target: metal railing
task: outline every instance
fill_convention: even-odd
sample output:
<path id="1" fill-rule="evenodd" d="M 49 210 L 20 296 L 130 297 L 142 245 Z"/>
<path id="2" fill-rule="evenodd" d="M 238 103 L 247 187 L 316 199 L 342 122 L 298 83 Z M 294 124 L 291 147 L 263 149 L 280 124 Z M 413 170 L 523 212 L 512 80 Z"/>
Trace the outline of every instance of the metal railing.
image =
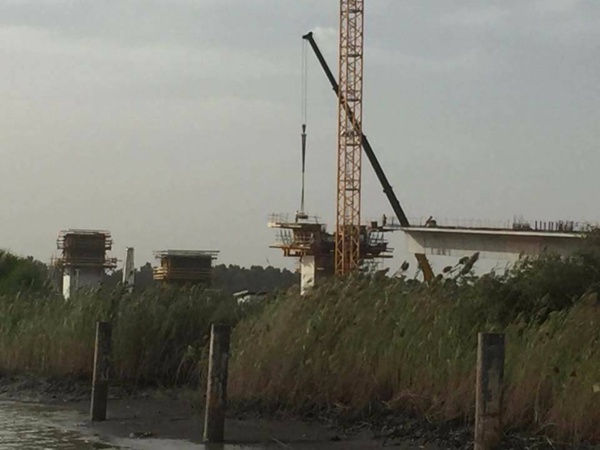
<path id="1" fill-rule="evenodd" d="M 583 233 L 596 228 L 600 228 L 600 223 L 587 221 L 558 220 L 548 221 L 539 220 L 531 221 L 520 218 L 515 218 L 511 220 L 460 219 L 450 218 L 432 218 L 421 217 L 409 219 L 412 227 L 428 227 L 451 228 L 483 230 L 529 231 L 553 232 L 562 233 Z"/>

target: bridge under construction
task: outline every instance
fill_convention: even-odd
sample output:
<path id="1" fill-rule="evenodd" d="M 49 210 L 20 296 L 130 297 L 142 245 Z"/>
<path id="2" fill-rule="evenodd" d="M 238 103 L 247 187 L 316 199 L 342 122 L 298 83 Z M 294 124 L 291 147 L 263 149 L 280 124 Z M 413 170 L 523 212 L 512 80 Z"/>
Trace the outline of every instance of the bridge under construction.
<path id="1" fill-rule="evenodd" d="M 407 248 L 416 258 L 425 281 L 434 280 L 434 274 L 427 255 L 453 256 L 462 257 L 470 253 L 479 253 L 479 257 L 514 260 L 521 254 L 536 255 L 546 251 L 568 256 L 581 248 L 583 235 L 587 229 L 584 225 L 569 221 L 527 223 L 520 220 L 507 225 L 493 226 L 444 225 L 430 218 L 424 222 L 409 221 L 369 141 L 363 131 L 364 14 L 365 0 L 340 0 L 338 80 L 333 74 L 311 31 L 304 36 L 302 103 L 302 189 L 300 209 L 294 221 L 270 220 L 269 227 L 279 229 L 280 242 L 272 246 L 283 250 L 285 256 L 299 258 L 304 290 L 325 274 L 343 275 L 364 270 L 370 260 L 390 256 L 386 241 L 384 251 L 370 239 L 373 232 L 401 230 L 405 233 Z M 337 214 L 335 230 L 330 234 L 325 231 L 324 225 L 307 221 L 304 192 L 307 133 L 307 46 L 312 49 L 337 98 L 338 108 L 337 135 Z M 376 175 L 393 211 L 398 226 L 393 230 L 387 230 L 385 216 L 381 223 L 371 222 L 374 226 L 366 226 L 361 223 L 361 181 L 363 152 Z"/>
<path id="2" fill-rule="evenodd" d="M 462 257 L 468 254 L 478 252 L 481 258 L 515 260 L 521 255 L 539 255 L 546 251 L 565 256 L 571 255 L 582 249 L 584 242 L 582 238 L 588 230 L 595 228 L 597 224 L 568 221 L 537 221 L 533 222 L 515 221 L 503 224 L 472 221 L 468 223 L 457 222 L 453 225 L 447 221 L 440 223 L 430 218 L 418 225 L 400 228 L 405 233 L 407 250 L 412 253 L 422 253 L 433 256 L 441 256 Z"/>

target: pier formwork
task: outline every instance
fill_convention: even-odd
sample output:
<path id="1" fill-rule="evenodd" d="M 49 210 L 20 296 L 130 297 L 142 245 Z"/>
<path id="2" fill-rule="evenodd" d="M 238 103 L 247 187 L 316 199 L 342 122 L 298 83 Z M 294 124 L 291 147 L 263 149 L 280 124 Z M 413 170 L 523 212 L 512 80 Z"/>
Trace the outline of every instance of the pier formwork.
<path id="1" fill-rule="evenodd" d="M 62 293 L 65 298 L 69 298 L 77 289 L 99 287 L 107 271 L 116 268 L 116 258 L 108 257 L 107 252 L 112 249 L 112 240 L 110 232 L 101 230 L 89 230 L 72 229 L 61 231 L 57 241 L 57 248 L 62 251 L 57 263 L 62 272 Z"/>
<path id="2" fill-rule="evenodd" d="M 219 252 L 214 250 L 164 250 L 154 252 L 155 257 L 159 260 L 159 266 L 153 268 L 153 274 L 154 280 L 167 284 L 189 285 L 199 285 L 210 286 L 212 282 L 212 265 Z"/>
<path id="3" fill-rule="evenodd" d="M 335 235 L 327 231 L 326 225 L 320 222 L 318 218 L 305 215 L 293 221 L 288 220 L 286 215 L 279 215 L 275 214 L 270 217 L 268 226 L 277 230 L 277 242 L 269 247 L 281 249 L 285 257 L 290 257 L 298 259 L 301 282 L 300 291 L 302 295 L 322 280 L 332 277 L 334 273 Z M 385 238 L 385 233 L 397 230 L 399 226 L 392 221 L 385 220 L 381 222 L 371 221 L 359 228 L 360 262 L 363 269 L 376 267 L 376 262 L 392 256 L 392 249 Z"/>

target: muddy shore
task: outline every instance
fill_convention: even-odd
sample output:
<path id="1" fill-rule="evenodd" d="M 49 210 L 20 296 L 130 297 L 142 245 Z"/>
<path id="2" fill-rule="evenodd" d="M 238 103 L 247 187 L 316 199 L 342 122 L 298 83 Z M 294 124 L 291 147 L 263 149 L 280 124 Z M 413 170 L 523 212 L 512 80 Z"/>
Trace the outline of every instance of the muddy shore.
<path id="1" fill-rule="evenodd" d="M 473 448 L 472 438 L 473 432 L 472 427 L 458 422 L 435 424 L 422 419 L 390 413 L 381 413 L 366 420 L 344 418 L 336 412 L 313 413 L 298 417 L 258 410 L 247 405 L 231 405 L 226 425 L 227 443 L 260 447 L 312 449 L 367 449 L 383 447 L 393 449 L 432 449 L 464 450 Z M 84 422 L 77 425 L 85 428 L 87 432 L 103 437 L 144 439 L 151 438 L 180 440 L 196 443 L 202 442 L 203 400 L 199 390 L 183 389 L 135 389 L 125 386 L 113 386 L 110 391 L 108 417 L 106 422 L 94 424 Z M 38 403 L 52 405 L 86 414 L 89 408 L 90 389 L 88 380 L 78 379 L 0 376 L 0 400 Z M 600 446 L 584 445 L 575 447 L 551 442 L 544 438 L 536 438 L 509 431 L 501 447 L 505 449 L 526 450 L 564 449 L 599 450 Z"/>

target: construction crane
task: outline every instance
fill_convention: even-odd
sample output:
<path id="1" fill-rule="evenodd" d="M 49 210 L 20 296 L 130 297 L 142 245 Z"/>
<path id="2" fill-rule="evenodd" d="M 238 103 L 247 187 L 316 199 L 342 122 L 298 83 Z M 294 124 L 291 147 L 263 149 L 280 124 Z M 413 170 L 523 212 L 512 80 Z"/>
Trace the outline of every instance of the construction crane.
<path id="1" fill-rule="evenodd" d="M 361 162 L 363 91 L 364 16 L 364 0 L 340 0 L 339 55 L 338 133 L 337 184 L 337 213 L 335 247 L 335 271 L 339 276 L 358 271 L 360 263 Z"/>
<path id="2" fill-rule="evenodd" d="M 360 133 L 362 146 L 367 157 L 373 168 L 387 198 L 401 226 L 406 227 L 410 226 L 409 221 L 373 150 L 367 137 L 362 131 L 362 127 L 354 129 L 356 133 Z M 338 98 L 342 95 L 338 84 L 314 38 L 312 31 L 302 37 L 308 41 L 332 87 Z M 423 273 L 425 281 L 431 281 L 434 277 L 433 271 L 425 254 L 414 254 Z M 345 111 L 350 118 L 350 122 L 354 125 L 359 123 L 354 117 L 354 111 L 349 108 Z"/>

